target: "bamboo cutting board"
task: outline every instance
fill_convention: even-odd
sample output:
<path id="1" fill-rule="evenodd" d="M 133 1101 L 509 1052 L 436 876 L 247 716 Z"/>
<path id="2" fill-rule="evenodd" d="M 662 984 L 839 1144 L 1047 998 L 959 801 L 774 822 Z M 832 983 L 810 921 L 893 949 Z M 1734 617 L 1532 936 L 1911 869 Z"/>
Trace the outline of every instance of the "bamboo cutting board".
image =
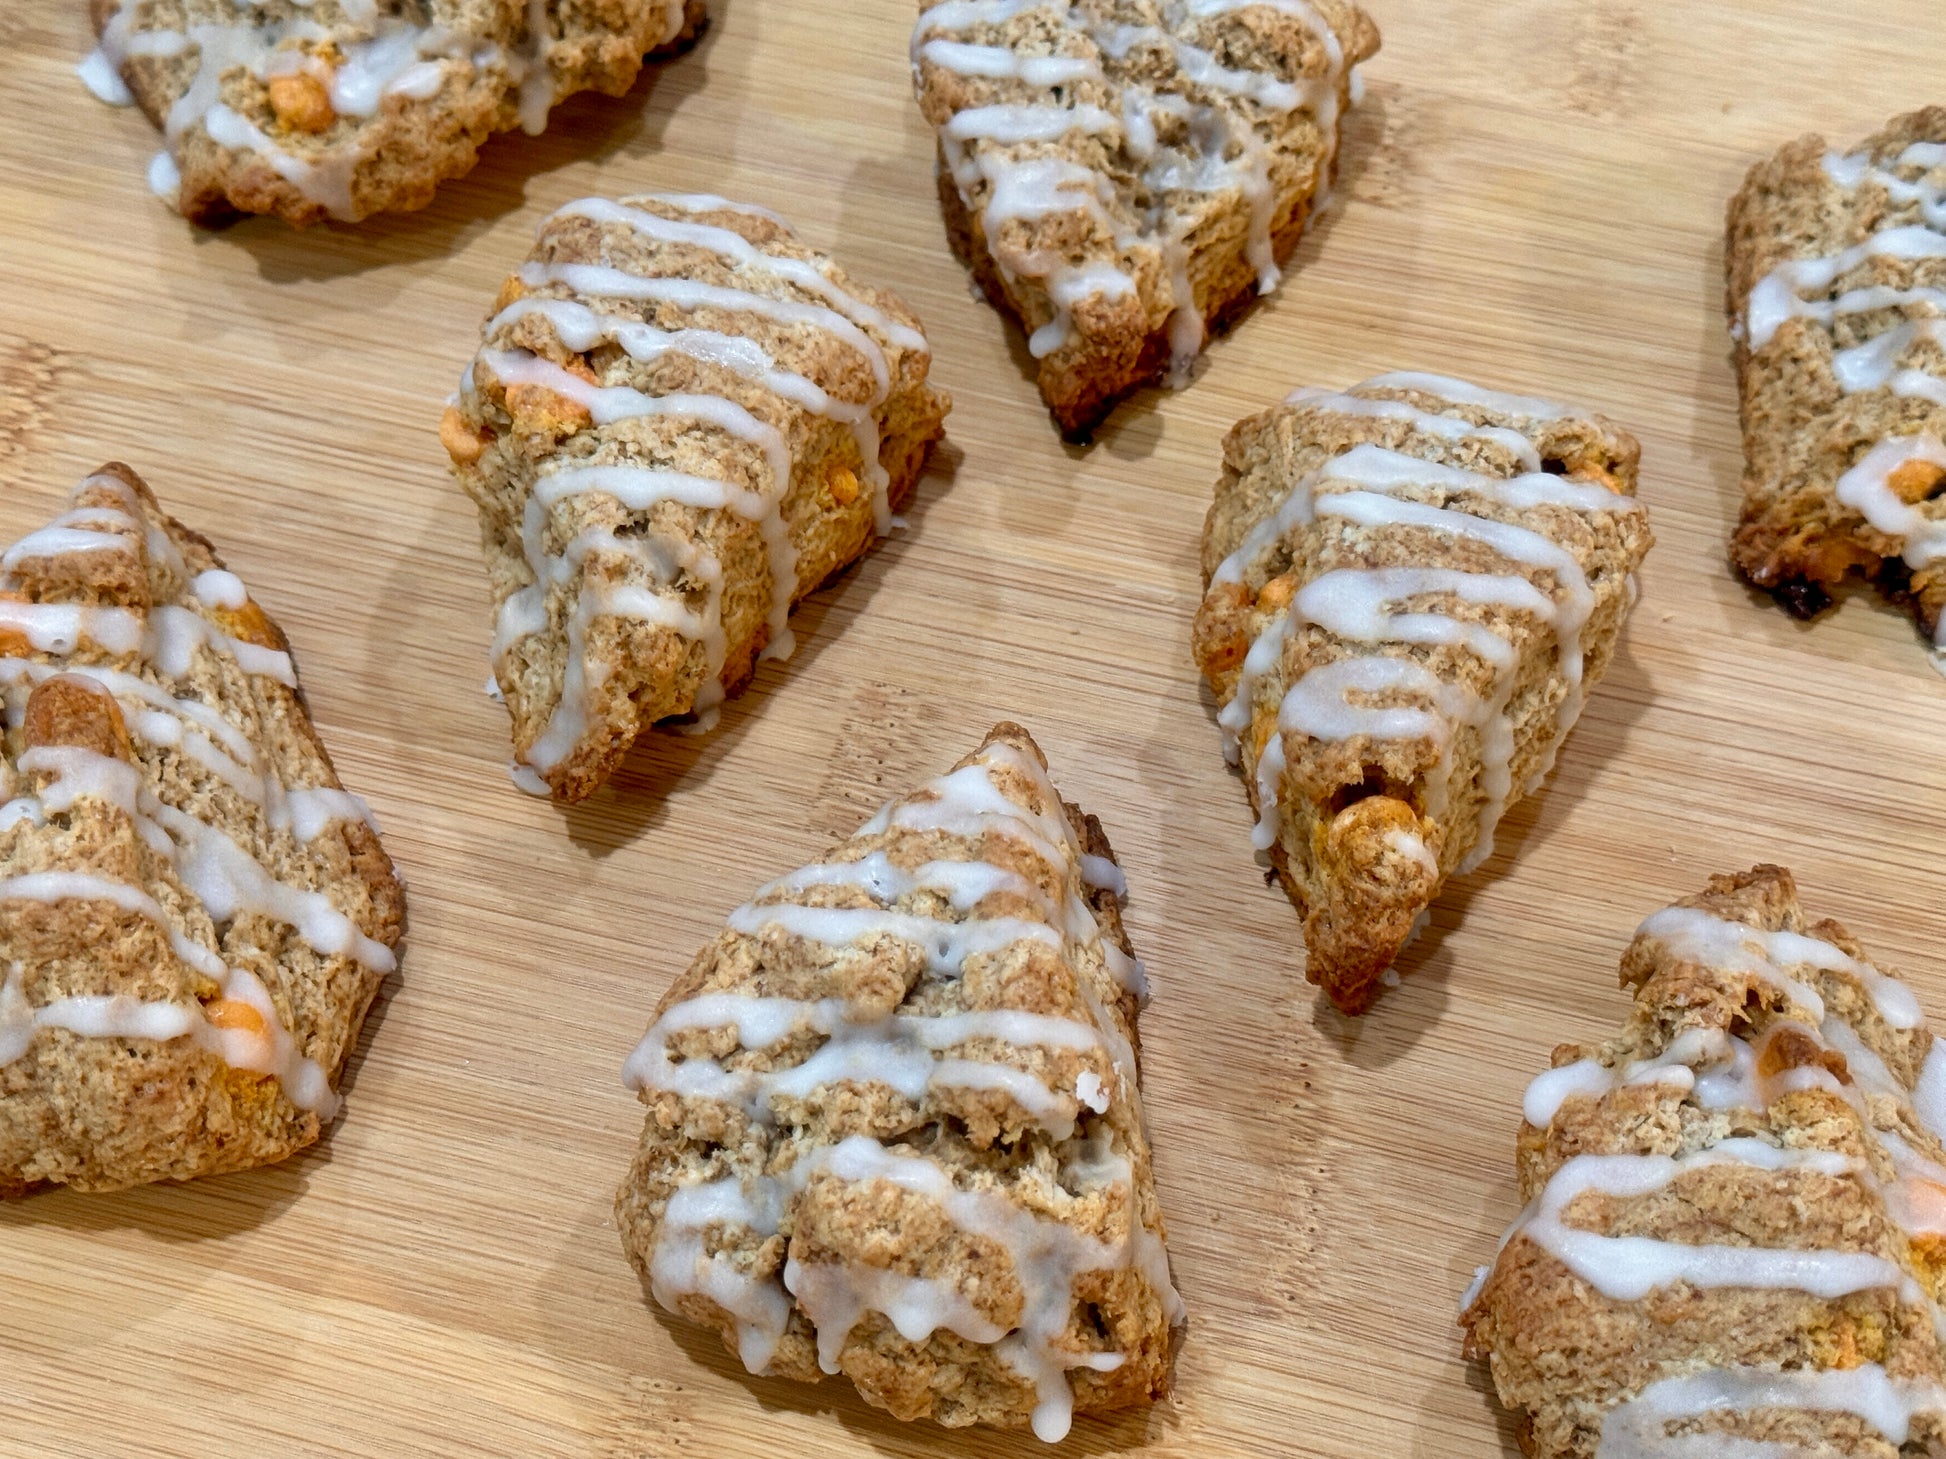
<path id="1" fill-rule="evenodd" d="M 1936 1 L 1368 0 L 1387 38 L 1347 137 L 1340 199 L 1276 294 L 1212 349 L 1194 387 L 1126 404 L 1087 451 L 1058 443 L 1011 338 L 947 253 L 932 191 L 932 141 L 908 93 L 908 0 L 717 0 L 706 40 L 620 101 L 572 101 L 540 139 L 502 138 L 424 214 L 299 233 L 263 219 L 204 234 L 156 205 L 142 178 L 156 139 L 137 115 L 100 107 L 72 75 L 89 42 L 82 0 L 14 0 L 0 20 L 0 542 L 51 517 L 67 485 L 106 458 L 124 458 L 219 549 L 284 625 L 344 780 L 374 803 L 411 894 L 408 946 L 355 1055 L 346 1116 L 321 1146 L 275 1169 L 111 1197 L 50 1194 L 0 1208 L 0 1455 L 688 1456 L 1033 1455 L 1031 1436 L 898 1426 L 841 1386 L 751 1381 L 710 1336 L 656 1313 L 621 1255 L 609 1207 L 641 1122 L 618 1074 L 655 1001 L 735 903 L 851 829 L 888 795 L 950 766 L 1000 716 L 1024 721 L 1049 751 L 1058 785 L 1104 820 L 1132 883 L 1129 924 L 1156 986 L 1144 1027 L 1146 1096 L 1176 1275 L 1192 1314 L 1173 1399 L 1149 1413 L 1078 1423 L 1068 1453 L 1478 1457 L 1515 1452 L 1483 1374 L 1459 1360 L 1455 1301 L 1516 1207 L 1510 1152 L 1521 1090 L 1557 1041 L 1603 1035 L 1623 1014 L 1615 963 L 1636 921 L 1712 873 L 1775 858 L 1945 1016 L 1945 691 L 1905 618 L 1863 594 L 1808 628 L 1738 586 L 1722 564 L 1740 466 L 1721 300 L 1721 208 L 1751 160 L 1806 129 L 1848 142 L 1938 93 L 1946 49 Z M 504 712 L 481 693 L 490 629 L 471 508 L 448 482 L 434 427 L 495 290 L 546 211 L 586 192 L 714 190 L 783 210 L 860 278 L 897 287 L 924 317 L 956 409 L 906 530 L 799 612 L 797 659 L 765 666 L 710 738 L 654 736 L 595 800 L 566 814 L 508 785 Z M 1198 533 L 1226 427 L 1302 383 L 1342 385 L 1388 368 L 1427 368 L 1597 407 L 1638 432 L 1658 545 L 1626 643 L 1542 796 L 1512 814 L 1494 860 L 1446 892 L 1397 989 L 1363 1022 L 1334 1015 L 1303 981 L 1295 915 L 1250 857 L 1247 813 L 1187 653 Z"/>

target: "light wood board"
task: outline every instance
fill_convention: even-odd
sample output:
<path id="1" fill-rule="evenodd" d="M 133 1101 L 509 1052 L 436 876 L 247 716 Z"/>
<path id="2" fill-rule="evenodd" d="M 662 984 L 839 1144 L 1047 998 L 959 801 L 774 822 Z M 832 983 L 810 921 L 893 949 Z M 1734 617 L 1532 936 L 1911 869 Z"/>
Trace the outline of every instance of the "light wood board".
<path id="1" fill-rule="evenodd" d="M 906 0 L 716 0 L 708 38 L 622 101 L 576 100 L 540 139 L 503 138 L 423 215 L 297 233 L 268 220 L 204 234 L 157 206 L 142 179 L 156 140 L 139 116 L 98 105 L 72 74 L 88 45 L 82 0 L 15 0 L 0 31 L 0 541 L 52 516 L 67 485 L 105 458 L 125 458 L 239 570 L 285 627 L 344 780 L 374 803 L 410 892 L 409 944 L 357 1054 L 346 1116 L 320 1147 L 276 1169 L 104 1198 L 57 1193 L 0 1208 L 0 1455 L 745 1456 L 1041 1453 L 1031 1436 L 898 1426 L 841 1386 L 750 1380 L 713 1339 L 653 1311 L 621 1254 L 609 1207 L 640 1127 L 618 1071 L 656 999 L 747 892 L 846 833 L 887 795 L 948 767 L 1000 716 L 1023 720 L 1048 749 L 1059 785 L 1105 821 L 1132 883 L 1129 922 L 1156 989 L 1143 1025 L 1147 1101 L 1176 1274 L 1193 1316 L 1170 1403 L 1076 1428 L 1068 1453 L 1478 1457 L 1512 1452 L 1509 1424 L 1458 1348 L 1455 1300 L 1516 1208 L 1510 1153 L 1520 1091 L 1557 1041 L 1602 1035 L 1623 1013 L 1615 962 L 1636 920 L 1716 872 L 1775 858 L 1945 1014 L 1946 687 L 1903 617 L 1862 594 L 1809 628 L 1735 584 L 1722 563 L 1740 469 L 1720 289 L 1722 206 L 1751 160 L 1805 129 L 1848 141 L 1939 93 L 1946 43 L 1935 0 L 1840 6 L 1825 0 L 1370 0 L 1387 39 L 1348 135 L 1340 201 L 1276 294 L 1213 349 L 1194 387 L 1125 405 L 1089 451 L 1058 443 L 1010 336 L 947 253 L 932 191 L 932 141 L 909 96 Z M 566 815 L 508 785 L 504 713 L 481 693 L 490 630 L 471 508 L 448 481 L 434 429 L 498 283 L 547 211 L 577 195 L 647 189 L 714 190 L 781 209 L 862 278 L 898 287 L 926 321 L 956 413 L 906 529 L 800 612 L 796 660 L 766 665 L 711 738 L 652 737 L 598 799 Z M 1301 383 L 1342 385 L 1387 368 L 1428 368 L 1598 407 L 1638 432 L 1657 537 L 1628 639 L 1542 796 L 1519 808 L 1490 864 L 1447 891 L 1399 989 L 1362 1023 L 1331 1014 L 1302 980 L 1295 914 L 1251 859 L 1247 811 L 1187 654 L 1199 529 L 1225 428 Z"/>

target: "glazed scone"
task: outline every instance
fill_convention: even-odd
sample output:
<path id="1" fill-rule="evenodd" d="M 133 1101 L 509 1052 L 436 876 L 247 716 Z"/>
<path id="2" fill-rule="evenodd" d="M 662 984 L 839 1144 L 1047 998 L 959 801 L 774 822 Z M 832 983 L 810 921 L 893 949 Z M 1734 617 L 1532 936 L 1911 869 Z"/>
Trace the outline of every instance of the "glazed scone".
<path id="1" fill-rule="evenodd" d="M 132 470 L 111 464 L 75 488 L 69 512 L 0 555 L 0 1125 L 0 1197 L 56 1182 L 92 1192 L 229 1171 L 279 1160 L 315 1141 L 338 1109 L 337 1078 L 403 933 L 403 894 L 363 803 L 343 789 L 310 722 L 284 636 L 202 538 L 167 516 Z"/>
<path id="2" fill-rule="evenodd" d="M 893 803 L 819 860 L 760 889 L 668 993 L 626 1072 L 649 1111 L 639 1152 L 615 1207 L 627 1251 L 661 1306 L 715 1329 L 751 1372 L 811 1381 L 842 1372 L 870 1402 L 905 1420 L 1031 1426 L 1043 1440 L 1062 1439 L 1073 1416 L 1148 1403 L 1167 1393 L 1180 1302 L 1171 1284 L 1138 1087 L 1136 1019 L 1142 979 L 1116 910 L 1123 879 L 1097 821 L 1061 801 L 1027 732 L 1003 723 L 950 774 Z"/>
<path id="3" fill-rule="evenodd" d="M 1020 322 L 1039 367 L 1040 391 L 1064 434 L 1085 437 L 1122 396 L 1171 372 L 1183 377 L 1207 338 L 1260 294 L 1270 292 L 1334 174 L 1342 114 L 1359 94 L 1355 68 L 1379 49 L 1377 28 L 1352 0 L 1203 0 L 1163 7 L 1150 0 L 1024 0 L 993 6 L 972 0 L 923 0 L 911 47 L 915 86 L 923 116 L 938 132 L 940 196 L 952 245 L 995 307 Z"/>
<path id="4" fill-rule="evenodd" d="M 102 100 L 139 106 L 165 138 L 149 174 L 153 189 L 188 219 L 209 224 L 239 213 L 274 213 L 296 225 L 425 207 L 441 181 L 468 173 L 489 137 L 517 126 L 538 134 L 556 103 L 586 89 L 620 97 L 635 82 L 645 57 L 671 54 L 690 43 L 705 22 L 704 0 L 535 0 L 525 4 L 461 0 L 91 0 L 99 48 L 82 66 L 82 77 Z"/>
<path id="5" fill-rule="evenodd" d="M 910 497 L 951 401 L 926 380 L 931 358 L 917 320 L 896 295 L 854 283 L 769 211 L 704 195 L 575 201 L 545 221 L 528 262 L 504 284 L 479 350 L 440 426 L 457 478 L 477 505 L 497 620 L 492 669 L 512 718 L 517 782 L 531 792 L 577 801 L 598 788 L 646 726 L 671 716 L 708 712 L 749 680 L 758 657 L 788 657 L 792 604 L 863 554 Z"/>
<path id="6" fill-rule="evenodd" d="M 1634 596 L 1634 574 L 1653 540 L 1635 492 L 1638 443 L 1604 418 L 1427 374 L 1389 374 L 1337 394 L 1308 388 L 1232 429 L 1202 542 L 1206 595 L 1195 620 L 1194 654 L 1216 698 L 1227 752 L 1241 767 L 1258 823 L 1254 838 L 1303 916 L 1308 974 L 1344 1012 L 1363 1012 L 1447 877 L 1473 869 L 1492 855 L 1495 827 L 1509 807 L 1538 788 L 1609 659 Z"/>
<path id="7" fill-rule="evenodd" d="M 1753 168 L 1729 208 L 1726 260 L 1746 462 L 1742 516 L 1730 549 L 1736 569 L 1799 617 L 1811 617 L 1831 602 L 1831 592 L 1854 570 L 1872 578 L 1889 597 L 1908 604 L 1935 649 L 1946 643 L 1946 502 L 1940 499 L 1946 480 L 1946 107 L 1903 115 L 1849 154 L 1829 149 L 1817 135 L 1800 138 Z"/>
<path id="8" fill-rule="evenodd" d="M 1636 1003 L 1619 1037 L 1596 1047 L 1562 1046 L 1528 1090 L 1517 1149 L 1521 1189 L 1529 1203 L 1462 1305 L 1468 1357 L 1487 1359 L 1502 1402 L 1519 1412 L 1522 1449 L 1533 1458 L 1888 1459 L 1946 1452 L 1946 1363 L 1940 1337 L 1946 1270 L 1946 1061 L 1907 986 L 1874 966 L 1838 923 L 1806 919 L 1788 871 L 1762 865 L 1656 914 L 1640 927 L 1621 964 Z"/>

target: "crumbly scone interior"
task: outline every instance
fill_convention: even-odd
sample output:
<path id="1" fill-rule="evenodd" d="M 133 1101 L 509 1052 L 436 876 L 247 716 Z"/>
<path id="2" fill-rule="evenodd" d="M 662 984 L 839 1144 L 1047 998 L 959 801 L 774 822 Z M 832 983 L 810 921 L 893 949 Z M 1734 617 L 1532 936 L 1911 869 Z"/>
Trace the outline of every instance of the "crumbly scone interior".
<path id="1" fill-rule="evenodd" d="M 1208 590 L 1195 624 L 1195 654 L 1218 701 L 1227 754 L 1240 766 L 1258 819 L 1253 844 L 1269 856 L 1304 915 L 1309 974 L 1347 1011 L 1362 1011 L 1447 876 L 1471 870 L 1492 855 L 1495 828 L 1508 808 L 1540 785 L 1606 662 L 1633 597 L 1633 575 L 1651 541 L 1644 511 L 1633 498 L 1638 450 L 1633 439 L 1600 418 L 1434 376 L 1394 373 L 1338 393 L 1308 389 L 1232 430 L 1203 541 Z"/>
<path id="2" fill-rule="evenodd" d="M 1528 1204 L 1464 1303 L 1469 1355 L 1488 1358 L 1503 1402 L 1522 1411 L 1527 1453 L 1548 1459 L 1809 1454 L 1882 1458 L 1934 1453 L 1946 1439 L 1941 1297 L 1946 1295 L 1946 1061 L 1907 986 L 1874 966 L 1839 924 L 1806 918 L 1788 872 L 1768 866 L 1712 880 L 1708 891 L 1649 917 L 1627 950 L 1621 972 L 1636 1001 L 1621 1035 L 1597 1047 L 1563 1046 L 1527 1091 L 1517 1156 Z"/>
<path id="3" fill-rule="evenodd" d="M 94 0 L 100 48 L 83 69 L 84 80 L 106 101 L 139 103 L 165 137 L 149 176 L 155 191 L 192 216 L 205 216 L 222 203 L 310 222 L 323 216 L 352 222 L 380 209 L 424 206 L 438 180 L 466 171 L 487 135 L 517 126 L 538 134 L 555 103 L 582 89 L 625 92 L 648 54 L 693 34 L 703 17 L 699 0 L 592 0 L 571 6 L 550 0 L 512 6 L 478 0 Z"/>
<path id="4" fill-rule="evenodd" d="M 141 1123 L 144 1105 L 90 1111 L 90 1094 L 149 1061 L 148 1045 L 199 1048 L 241 1079 L 228 1095 L 274 1101 L 290 1149 L 309 1140 L 337 1108 L 333 1084 L 379 979 L 393 969 L 404 914 L 399 889 L 362 801 L 344 790 L 305 716 L 284 638 L 205 542 L 163 514 L 133 472 L 109 466 L 76 488 L 69 511 L 0 556 L 0 996 L 0 1176 L 13 1185 L 58 1178 L 103 1187 L 136 1175 L 88 1163 L 88 1121 Z M 142 1092 L 156 1116 L 169 1098 L 159 1067 Z M 182 1158 L 225 1159 L 190 1142 Z"/>
<path id="5" fill-rule="evenodd" d="M 1946 109 L 1933 108 L 1896 119 L 1852 152 L 1829 149 L 1818 136 L 1801 139 L 1755 167 L 1729 210 L 1728 293 L 1737 348 L 1746 461 L 1744 517 L 1731 546 L 1738 569 L 1802 617 L 1821 611 L 1846 575 L 1862 571 L 1911 607 L 1936 648 L 1946 641 L 1946 497 L 1946 145 Z"/>
<path id="6" fill-rule="evenodd" d="M 855 284 L 768 211 L 711 197 L 666 196 L 572 202 L 543 224 L 533 255 L 506 284 L 442 432 L 460 481 L 478 505 L 497 615 L 493 668 L 513 721 L 518 780 L 528 789 L 577 799 L 599 784 L 644 726 L 670 716 L 707 712 L 749 678 L 757 656 L 786 657 L 794 647 L 787 619 L 794 601 L 866 550 L 908 495 L 950 402 L 925 381 L 931 358 L 917 322 L 894 295 Z"/>
<path id="7" fill-rule="evenodd" d="M 1026 732 L 1005 724 L 951 774 L 892 804 L 826 857 L 761 889 L 671 991 L 627 1070 L 650 1110 L 640 1152 L 617 1204 L 625 1239 L 660 1305 L 716 1328 L 751 1371 L 810 1380 L 839 1371 L 901 1419 L 1032 1424 L 1043 1439 L 1061 1438 L 1072 1415 L 1149 1401 L 1167 1390 L 1170 1326 L 1181 1313 L 1170 1279 L 1142 1119 L 1134 1036 L 1142 972 L 1128 951 L 1115 904 L 1122 880 L 1097 825 L 1063 804 Z"/>
<path id="8" fill-rule="evenodd" d="M 1267 293 L 1279 280 L 1279 250 L 1332 174 L 1342 110 L 1357 93 L 1352 69 L 1377 49 L 1377 31 L 1350 0 L 1282 0 L 1278 3 L 1158 4 L 1153 0 L 1063 0 L 991 6 L 957 0 L 925 4 L 911 40 L 914 76 L 922 111 L 938 132 L 941 158 L 1043 366 L 1043 377 L 1100 354 L 1130 368 L 1141 339 L 1167 328 L 1179 367 L 1201 351 L 1205 313 L 1230 272 L 1241 265 Z"/>

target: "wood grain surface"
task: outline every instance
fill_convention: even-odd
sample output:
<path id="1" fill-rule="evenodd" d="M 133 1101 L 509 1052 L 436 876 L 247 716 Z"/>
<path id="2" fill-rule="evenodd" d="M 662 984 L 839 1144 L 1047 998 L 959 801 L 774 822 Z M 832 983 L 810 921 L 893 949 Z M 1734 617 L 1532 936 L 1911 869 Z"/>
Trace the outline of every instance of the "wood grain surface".
<path id="1" fill-rule="evenodd" d="M 609 1210 L 640 1125 L 618 1071 L 658 996 L 748 891 L 847 832 L 891 792 L 945 769 L 1003 715 L 1039 736 L 1065 792 L 1102 817 L 1130 876 L 1129 924 L 1156 986 L 1144 1025 L 1146 1092 L 1175 1269 L 1192 1314 L 1172 1402 L 1075 1428 L 1071 1454 L 1487 1457 L 1515 1451 L 1482 1374 L 1459 1359 L 1455 1299 L 1516 1208 L 1510 1155 L 1519 1093 L 1557 1041 L 1602 1034 L 1623 1014 L 1615 963 L 1636 920 L 1713 872 L 1775 858 L 1945 1014 L 1946 691 L 1905 618 L 1862 593 L 1808 628 L 1737 585 L 1723 565 L 1740 467 L 1721 296 L 1721 209 L 1751 160 L 1806 129 L 1848 141 L 1938 94 L 1946 53 L 1936 0 L 1444 0 L 1369 0 L 1386 38 L 1347 139 L 1340 199 L 1276 294 L 1214 348 L 1191 389 L 1136 397 L 1085 451 L 1058 443 L 1011 336 L 947 254 L 932 188 L 932 141 L 908 93 L 908 0 L 716 0 L 709 36 L 622 101 L 574 100 L 540 139 L 502 138 L 424 214 L 299 233 L 267 220 L 200 233 L 154 203 L 142 175 L 157 140 L 139 116 L 96 104 L 72 74 L 89 43 L 81 0 L 12 0 L 0 22 L 0 541 L 46 520 L 86 469 L 122 457 L 220 550 L 285 626 L 343 779 L 374 803 L 411 894 L 408 947 L 355 1056 L 346 1115 L 322 1146 L 278 1168 L 111 1197 L 50 1194 L 0 1209 L 0 1455 L 1026 1456 L 1031 1436 L 899 1426 L 838 1385 L 751 1381 L 711 1337 L 653 1310 L 621 1254 Z M 481 693 L 490 630 L 472 510 L 448 480 L 434 427 L 495 290 L 546 211 L 583 193 L 711 189 L 781 209 L 860 277 L 899 288 L 925 320 L 957 408 L 907 529 L 800 611 L 797 659 L 765 666 L 710 738 L 651 735 L 603 794 L 567 814 L 508 785 L 505 714 Z M 1637 431 L 1658 539 L 1627 641 L 1543 794 L 1510 817 L 1497 857 L 1444 895 L 1398 989 L 1361 1023 L 1335 1016 L 1304 982 L 1295 915 L 1250 856 L 1246 809 L 1188 655 L 1198 533 L 1227 425 L 1303 383 L 1342 385 L 1387 368 L 1429 368 L 1597 407 Z"/>

